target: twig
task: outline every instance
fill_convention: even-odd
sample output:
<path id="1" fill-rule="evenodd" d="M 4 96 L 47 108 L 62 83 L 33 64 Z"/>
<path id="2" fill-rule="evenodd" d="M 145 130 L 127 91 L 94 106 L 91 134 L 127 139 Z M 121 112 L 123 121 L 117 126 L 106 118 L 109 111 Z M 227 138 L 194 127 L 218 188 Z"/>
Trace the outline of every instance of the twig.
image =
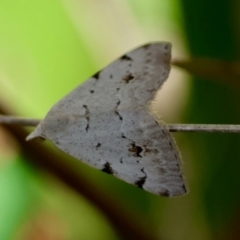
<path id="1" fill-rule="evenodd" d="M 167 126 L 170 132 L 207 132 L 211 133 L 213 132 L 232 133 L 240 133 L 240 125 L 231 125 L 223 124 L 225 125 L 217 124 L 167 124 Z"/>
<path id="2" fill-rule="evenodd" d="M 168 128 L 170 132 L 212 132 L 233 133 L 240 133 L 240 125 L 231 125 L 223 124 L 225 125 L 217 124 L 167 124 L 167 128 Z M 23 126 L 35 126 L 39 124 L 41 120 L 42 119 L 34 119 L 22 118 L 11 116 L 0 115 L 0 123 L 7 124 L 11 124 Z"/>
<path id="3" fill-rule="evenodd" d="M 0 123 L 7 124 L 12 124 L 22 126 L 36 126 L 40 123 L 41 119 L 37 119 L 23 118 L 12 116 L 0 115 Z"/>

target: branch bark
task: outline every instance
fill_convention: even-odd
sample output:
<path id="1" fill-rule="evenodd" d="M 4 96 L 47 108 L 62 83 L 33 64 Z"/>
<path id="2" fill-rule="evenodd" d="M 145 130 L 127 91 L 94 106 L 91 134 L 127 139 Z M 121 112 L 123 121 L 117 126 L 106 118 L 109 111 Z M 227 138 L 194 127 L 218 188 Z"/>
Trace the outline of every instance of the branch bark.
<path id="1" fill-rule="evenodd" d="M 240 131 L 240 125 L 233 125 L 207 124 L 167 124 L 167 128 L 168 128 L 170 132 L 210 132 L 235 133 L 239 133 Z M 41 119 L 21 118 L 13 116 L 0 115 L 0 123 L 5 124 L 17 125 L 22 126 L 36 126 L 40 123 Z"/>

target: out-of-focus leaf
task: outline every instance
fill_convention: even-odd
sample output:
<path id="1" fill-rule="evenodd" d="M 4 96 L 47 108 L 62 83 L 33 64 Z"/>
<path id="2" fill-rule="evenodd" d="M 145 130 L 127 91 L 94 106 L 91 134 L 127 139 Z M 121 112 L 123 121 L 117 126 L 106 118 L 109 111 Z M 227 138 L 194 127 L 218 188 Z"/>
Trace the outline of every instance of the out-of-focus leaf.
<path id="1" fill-rule="evenodd" d="M 12 239 L 16 231 L 26 219 L 29 213 L 31 207 L 33 197 L 31 189 L 29 185 L 29 169 L 24 162 L 19 159 L 14 160 L 16 161 L 12 161 L 0 169 L 0 239 L 4 240 L 8 240 Z"/>
<path id="2" fill-rule="evenodd" d="M 188 71 L 191 74 L 199 77 L 217 81 L 222 82 L 228 85 L 232 85 L 236 86 L 240 88 L 240 62 L 229 62 L 218 59 L 204 58 L 193 58 L 189 60 L 174 59 L 172 62 L 173 65 L 181 68 Z"/>
<path id="3" fill-rule="evenodd" d="M 201 178 L 200 190 L 202 194 L 199 200 L 205 208 L 205 212 L 213 234 L 216 236 L 224 227 L 239 208 L 240 198 L 240 179 L 239 175 L 240 167 L 240 153 L 239 148 L 240 136 L 236 134 L 192 134 L 189 143 L 194 155 L 192 159 L 197 167 L 198 173 Z M 239 49 L 237 44 L 235 24 L 233 14 L 236 14 L 237 2 L 233 0 L 225 1 L 214 0 L 210 1 L 206 0 L 181 0 L 182 4 L 185 22 L 185 27 L 192 56 L 221 59 L 224 61 L 235 61 L 239 60 Z M 189 114 L 187 121 L 195 123 L 240 123 L 240 113 L 239 109 L 240 95 L 238 89 L 228 88 L 222 85 L 211 82 L 198 78 L 194 78 L 192 84 L 192 90 L 191 101 L 189 104 Z M 223 75 L 228 75 L 228 72 Z"/>
<path id="4" fill-rule="evenodd" d="M 88 51 L 88 45 L 75 29 L 67 14 L 61 1 L 56 0 L 48 1 L 44 0 L 40 1 L 25 1 L 17 0 L 13 2 L 4 0 L 0 2 L 0 80 L 1 98 L 4 98 L 10 106 L 22 113 L 29 115 L 37 115 L 41 118 L 53 104 L 65 94 L 70 91 L 79 84 L 96 71 L 94 67 L 95 65 Z"/>

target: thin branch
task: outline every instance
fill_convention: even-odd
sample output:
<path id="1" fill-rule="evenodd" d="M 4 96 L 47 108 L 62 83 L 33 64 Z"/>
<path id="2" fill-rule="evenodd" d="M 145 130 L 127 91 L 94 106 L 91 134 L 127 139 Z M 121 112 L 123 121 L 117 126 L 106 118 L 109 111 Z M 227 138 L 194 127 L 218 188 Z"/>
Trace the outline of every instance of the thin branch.
<path id="1" fill-rule="evenodd" d="M 240 133 L 240 125 L 230 125 L 224 124 L 226 125 L 214 124 L 167 124 L 167 128 L 168 128 L 170 132 L 207 132 L 211 133 L 212 132 L 233 133 Z M 7 124 L 12 124 L 22 126 L 36 126 L 40 123 L 41 119 L 40 119 L 21 118 L 12 116 L 0 115 L 0 123 Z"/>
<path id="2" fill-rule="evenodd" d="M 0 115 L 0 123 L 5 124 L 12 124 L 22 126 L 36 126 L 40 123 L 41 119 L 37 119 L 23 118 L 12 116 Z"/>
<path id="3" fill-rule="evenodd" d="M 231 125 L 223 124 L 225 125 L 217 124 L 167 124 L 167 126 L 170 132 L 206 132 L 210 133 L 214 132 L 229 133 L 240 133 L 240 125 Z"/>

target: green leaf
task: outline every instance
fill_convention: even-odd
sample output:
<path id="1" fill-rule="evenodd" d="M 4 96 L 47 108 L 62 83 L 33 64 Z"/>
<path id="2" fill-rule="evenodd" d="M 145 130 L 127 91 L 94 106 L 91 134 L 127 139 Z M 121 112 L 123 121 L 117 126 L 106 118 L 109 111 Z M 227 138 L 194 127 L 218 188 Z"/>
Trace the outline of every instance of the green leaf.
<path id="1" fill-rule="evenodd" d="M 192 160 L 197 167 L 201 181 L 199 185 L 202 194 L 200 200 L 205 209 L 206 215 L 211 228 L 214 234 L 218 233 L 228 222 L 239 208 L 240 194 L 240 180 L 239 176 L 240 162 L 240 153 L 239 148 L 240 134 L 195 134 L 191 136 L 191 148 L 194 154 Z M 185 27 L 191 54 L 195 57 L 209 57 L 227 61 L 232 60 L 239 59 L 239 51 L 237 51 L 237 30 L 234 14 L 234 10 L 237 6 L 237 1 L 201 0 L 192 1 L 190 0 L 181 0 L 182 4 L 185 21 Z M 195 77 L 192 82 L 192 91 L 189 106 L 189 115 L 186 121 L 196 123 L 217 123 L 232 124 L 240 122 L 239 105 L 240 97 L 239 92 L 229 82 L 229 86 L 224 86 L 220 83 L 214 83 L 205 79 Z"/>
<path id="2" fill-rule="evenodd" d="M 29 185 L 29 169 L 24 162 L 20 159 L 15 159 L 7 164 L 2 168 L 0 170 L 0 239 L 7 240 L 12 239 L 16 231 L 21 225 L 24 221 L 28 215 L 31 208 L 32 200 L 32 193 L 31 189 Z"/>

